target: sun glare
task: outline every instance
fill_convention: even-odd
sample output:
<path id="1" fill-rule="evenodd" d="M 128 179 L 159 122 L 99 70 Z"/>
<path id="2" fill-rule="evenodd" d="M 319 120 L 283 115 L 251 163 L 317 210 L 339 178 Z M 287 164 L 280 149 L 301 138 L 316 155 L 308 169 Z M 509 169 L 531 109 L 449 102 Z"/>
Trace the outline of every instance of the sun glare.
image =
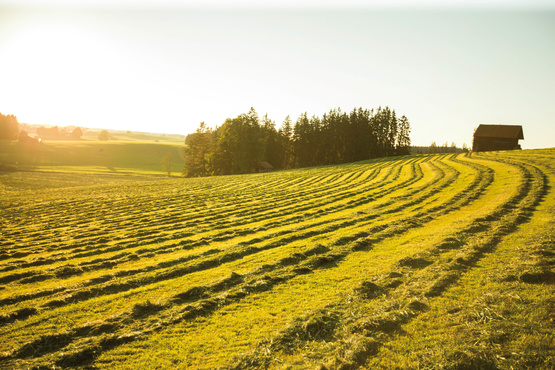
<path id="1" fill-rule="evenodd" d="M 80 25 L 68 18 L 36 19 L 30 18 L 5 37 L 3 49 L 12 58 L 4 58 L 3 62 L 5 67 L 0 73 L 7 86 L 12 87 L 11 91 L 3 97 L 5 108 L 17 113 L 22 121 L 49 123 L 44 121 L 44 117 L 57 117 L 57 121 L 50 124 L 59 124 L 71 118 L 86 115 L 86 108 L 95 105 L 90 102 L 105 101 L 107 97 L 113 95 L 117 88 L 128 77 L 125 72 L 130 64 L 115 44 L 101 34 L 88 29 L 86 25 Z M 131 81 L 125 81 L 125 85 L 129 86 Z M 103 103 L 104 109 L 109 108 Z"/>

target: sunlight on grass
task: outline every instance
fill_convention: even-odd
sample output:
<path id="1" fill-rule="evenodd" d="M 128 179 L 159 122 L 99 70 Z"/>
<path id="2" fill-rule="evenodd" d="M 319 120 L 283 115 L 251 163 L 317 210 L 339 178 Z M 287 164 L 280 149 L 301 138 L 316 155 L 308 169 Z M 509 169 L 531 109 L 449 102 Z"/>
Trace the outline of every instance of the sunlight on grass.
<path id="1" fill-rule="evenodd" d="M 83 168 L 57 156 L 70 149 L 77 157 L 97 148 L 98 141 L 51 143 L 45 158 L 55 162 L 39 166 L 40 172 L 0 173 L 1 223 L 4 238 L 0 243 L 0 365 L 9 369 L 41 366 L 123 368 L 260 368 L 421 367 L 448 366 L 549 367 L 553 362 L 552 314 L 553 192 L 549 186 L 555 179 L 552 150 L 461 155 L 439 155 L 370 160 L 351 164 L 247 175 L 209 178 L 163 178 L 158 163 L 136 165 L 141 150 L 152 153 L 175 147 L 173 143 L 136 143 L 123 141 L 108 142 L 104 147 L 105 159 L 113 154 L 120 164 L 109 168 L 93 161 Z"/>

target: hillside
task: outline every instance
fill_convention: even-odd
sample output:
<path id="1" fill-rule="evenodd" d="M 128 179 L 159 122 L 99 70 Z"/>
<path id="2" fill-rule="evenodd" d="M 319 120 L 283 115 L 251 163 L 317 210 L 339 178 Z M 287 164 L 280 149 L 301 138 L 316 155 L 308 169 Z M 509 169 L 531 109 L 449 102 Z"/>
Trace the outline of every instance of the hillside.
<path id="1" fill-rule="evenodd" d="M 343 369 L 366 368 L 555 368 L 555 193 L 555 149 L 548 150 L 411 156 L 379 159 L 349 164 L 249 175 L 185 179 L 107 174 L 27 172 L 0 173 L 0 368 L 46 367 L 153 368 L 299 368 Z M 132 163 L 131 155 L 121 163 Z"/>
<path id="2" fill-rule="evenodd" d="M 95 140 L 63 141 L 47 141 L 42 144 L 33 144 L 14 142 L 6 142 L 0 150 L 0 163 L 15 165 L 22 170 L 103 173 L 135 174 L 164 175 L 163 169 L 160 163 L 163 156 L 169 152 L 172 156 L 173 171 L 180 174 L 184 165 L 183 154 L 183 141 L 177 143 L 175 138 L 166 138 L 166 140 L 159 136 L 148 137 L 138 134 L 120 134 L 119 136 L 113 135 L 115 140 L 103 141 Z"/>

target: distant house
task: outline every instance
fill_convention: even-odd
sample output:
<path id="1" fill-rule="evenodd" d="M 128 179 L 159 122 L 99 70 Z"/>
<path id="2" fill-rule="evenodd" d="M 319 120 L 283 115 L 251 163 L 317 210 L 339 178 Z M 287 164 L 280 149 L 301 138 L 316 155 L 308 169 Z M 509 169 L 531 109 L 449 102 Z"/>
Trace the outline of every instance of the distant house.
<path id="1" fill-rule="evenodd" d="M 476 152 L 485 151 L 508 150 L 512 150 L 521 149 L 518 140 L 524 140 L 522 126 L 518 125 L 502 125 L 480 124 L 474 133 L 473 146 L 472 150 Z"/>

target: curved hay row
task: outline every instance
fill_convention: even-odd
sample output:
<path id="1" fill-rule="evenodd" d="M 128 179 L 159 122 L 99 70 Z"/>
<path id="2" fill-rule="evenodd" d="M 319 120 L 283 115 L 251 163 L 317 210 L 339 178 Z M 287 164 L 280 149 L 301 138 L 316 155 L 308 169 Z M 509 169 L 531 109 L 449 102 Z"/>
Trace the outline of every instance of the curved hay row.
<path id="1" fill-rule="evenodd" d="M 426 194 L 422 195 L 425 196 L 425 195 Z"/>
<path id="2" fill-rule="evenodd" d="M 324 303 L 343 302 L 341 297 L 353 296 L 356 310 L 370 297 L 373 283 L 389 295 L 409 290 L 416 295 L 413 285 L 424 286 L 420 301 L 433 299 L 465 272 L 465 267 L 448 268 L 444 260 L 461 258 L 467 262 L 479 257 L 470 241 L 472 235 L 504 235 L 511 230 L 507 215 L 526 204 L 533 209 L 532 193 L 536 192 L 539 175 L 527 166 L 458 156 L 424 156 L 409 160 L 377 161 L 325 168 L 260 175 L 228 177 L 229 186 L 222 185 L 223 179 L 199 179 L 186 198 L 173 194 L 174 181 L 157 185 L 149 182 L 143 190 L 150 189 L 150 197 L 142 192 L 138 198 L 145 202 L 144 214 L 133 209 L 132 197 L 122 197 L 112 190 L 113 215 L 102 220 L 109 225 L 82 223 L 84 229 L 97 228 L 80 240 L 91 241 L 101 237 L 100 230 L 116 230 L 121 223 L 126 237 L 117 240 L 112 234 L 97 254 L 86 255 L 85 243 L 65 249 L 54 248 L 48 253 L 49 239 L 42 240 L 42 256 L 49 261 L 32 269 L 33 254 L 4 260 L 2 266 L 16 266 L 1 272 L 0 278 L 11 279 L 0 292 L 5 310 L 0 336 L 5 339 L 3 363 L 22 366 L 56 363 L 63 366 L 110 363 L 122 350 L 132 354 L 128 363 L 145 360 L 135 349 L 137 338 L 155 351 L 160 338 L 170 338 L 187 326 L 188 338 L 203 338 L 214 324 L 225 332 L 224 316 L 233 324 L 239 307 L 253 307 L 250 320 L 254 322 L 263 309 L 254 309 L 252 303 L 285 301 L 302 287 L 311 287 L 296 308 L 285 302 L 281 312 L 270 321 L 279 327 L 289 326 L 274 338 L 266 316 L 260 316 L 259 333 L 245 333 L 245 342 L 237 347 L 220 346 L 223 357 L 247 351 L 255 338 L 263 341 L 253 351 L 266 350 L 266 356 L 245 355 L 232 365 L 273 362 L 291 348 L 297 354 L 287 358 L 292 364 L 305 354 L 319 354 L 318 346 L 304 352 L 297 349 L 315 341 L 305 323 L 313 320 L 330 322 L 322 327 L 326 339 L 352 340 L 338 332 L 334 323 L 341 322 L 345 307 L 342 303 L 335 303 L 326 315 L 320 309 Z M 512 173 L 516 191 L 514 196 L 492 197 L 502 172 Z M 210 358 L 203 366 L 224 364 L 217 354 L 196 351 L 186 364 L 197 365 L 195 357 Z M 66 209 L 67 220 L 88 216 L 101 206 L 94 204 L 80 216 L 74 206 Z M 22 283 L 27 277 L 15 275 L 33 271 L 50 277 L 41 281 Z M 62 266 L 82 269 L 77 276 L 69 270 L 61 279 L 52 274 Z M 427 229 L 444 224 L 450 227 L 426 237 Z M 132 245 L 133 234 L 142 233 L 145 245 Z M 284 348 L 268 346 L 263 337 L 272 337 Z M 452 223 L 463 214 L 481 208 L 469 218 Z M 332 281 L 335 288 L 331 293 L 321 289 Z M 200 183 L 218 191 L 202 193 Z M 494 208 L 482 207 L 480 203 L 493 200 Z M 195 320 L 199 316 L 208 318 L 208 326 Z M 46 212 L 51 223 L 55 218 L 54 209 Z M 57 320 L 57 330 L 53 332 L 50 323 Z M 300 315 L 307 309 L 313 310 L 313 314 Z M 291 335 L 297 336 L 301 342 L 291 341 Z M 179 228 L 189 227 L 191 235 Z M 400 293 L 397 300 L 408 299 Z M 18 249 L 9 247 L 10 255 Z"/>
<path id="3" fill-rule="evenodd" d="M 197 250 L 195 244 L 199 246 L 212 244 L 212 251 L 214 241 L 228 241 L 234 237 L 247 235 L 247 233 L 239 233 L 236 228 L 234 223 L 230 223 L 230 227 L 234 230 L 231 234 L 225 230 L 219 234 L 215 234 L 202 240 L 194 241 L 185 244 L 183 240 L 176 241 L 169 245 L 161 246 L 156 245 L 154 248 L 136 243 L 140 246 L 131 251 L 133 258 L 133 254 L 141 255 L 140 251 L 146 254 L 167 252 L 168 249 L 181 250 Z M 302 205 L 295 212 L 302 214 L 301 216 L 295 215 L 288 220 L 280 212 L 278 220 L 273 222 L 276 226 L 282 227 L 286 225 L 295 223 L 295 229 L 298 229 L 298 220 L 306 217 L 306 206 Z M 63 264 L 56 268 L 64 268 L 62 272 L 69 270 L 66 274 L 71 276 L 71 268 L 78 274 L 84 270 L 94 269 L 88 258 L 84 258 L 86 266 L 76 265 L 69 265 Z M 126 249 L 118 245 L 106 249 L 112 250 L 119 253 L 114 253 L 116 258 L 124 261 L 129 258 L 129 254 L 121 253 Z M 341 194 L 335 197 L 322 197 L 330 200 L 322 203 L 325 207 L 334 202 L 350 196 L 352 197 L 352 193 L 347 195 Z M 163 262 L 159 262 L 159 266 L 166 267 L 183 262 L 183 258 L 174 259 L 175 263 L 171 261 L 172 256 L 169 256 L 167 260 Z M 102 259 L 95 258 L 95 265 L 104 265 L 105 268 L 113 267 L 113 264 L 106 264 L 106 262 L 114 258 L 112 257 Z M 84 253 L 80 253 L 82 257 L 97 256 L 96 251 Z M 121 271 L 122 276 L 132 275 L 141 272 L 136 270 L 131 272 Z M 332 207 L 328 212 L 336 212 L 341 208 L 351 207 L 352 205 L 337 207 Z M 318 204 L 314 204 L 312 209 L 317 211 L 321 215 L 327 212 L 317 208 Z M 17 277 L 17 273 L 12 273 L 4 276 L 4 278 Z M 143 269 L 143 271 L 152 271 L 157 266 L 151 266 Z M 43 267 L 34 270 L 40 272 L 43 276 L 49 274 L 43 272 Z M 374 189 L 383 185 L 375 185 L 367 188 Z M 51 274 L 51 278 L 56 277 L 56 269 Z M 271 226 L 272 222 L 269 218 L 266 223 Z M 247 241 L 243 241 L 242 244 L 252 244 Z M 27 269 L 26 274 L 30 273 L 32 269 Z M 186 261 L 190 259 L 190 256 L 185 256 Z M 207 251 L 197 252 L 201 255 Z M 278 236 L 283 236 L 283 232 Z M 69 257 L 64 257 L 64 262 L 65 260 Z M 10 298 L 14 301 L 14 296 Z M 95 279 L 100 278 L 96 275 Z M 34 261 L 29 263 L 33 265 Z M 392 189 L 387 190 L 392 192 Z"/>
<path id="4" fill-rule="evenodd" d="M 312 234 L 317 234 L 332 233 L 339 228 L 343 228 L 348 225 L 355 223 L 351 218 L 329 226 L 321 222 L 317 224 L 318 228 L 314 231 L 310 230 L 290 236 L 288 232 L 281 232 L 271 236 L 277 240 L 272 242 L 270 238 L 264 238 L 267 246 L 257 247 L 251 247 L 242 251 L 235 247 L 230 253 L 232 256 L 223 255 L 214 253 L 214 249 L 212 249 L 210 260 L 201 262 L 199 267 L 193 267 L 182 266 L 177 270 L 166 272 L 161 272 L 149 277 L 142 276 L 134 280 L 136 282 L 122 282 L 120 278 L 116 283 L 97 289 L 87 290 L 79 289 L 75 295 L 80 300 L 89 297 L 105 294 L 113 294 L 119 292 L 128 290 L 134 287 L 143 286 L 150 281 L 154 282 L 174 277 L 178 275 L 212 267 L 221 263 L 222 260 L 233 260 L 252 253 L 258 250 L 264 250 L 268 248 L 274 248 L 284 243 L 294 240 L 303 239 Z M 120 271 L 116 276 L 121 278 L 145 272 L 150 272 L 158 269 L 152 266 L 144 269 Z M 32 293 L 18 297 L 11 297 L 2 301 L 3 304 L 7 304 L 20 301 L 34 298 Z M 189 257 L 184 259 L 182 258 L 176 261 L 170 261 L 159 263 L 159 267 L 166 267 L 184 263 L 191 260 Z M 98 277 L 84 286 L 89 286 L 115 278 L 114 274 L 106 275 L 106 278 Z M 48 302 L 45 307 L 49 307 L 54 304 L 58 306 L 62 303 L 56 298 L 52 303 Z M 64 300 L 68 303 L 75 302 L 75 298 L 67 297 Z M 427 192 L 422 192 L 420 196 L 424 198 L 427 197 Z M 367 215 L 365 218 L 374 219 L 376 215 Z M 374 212 L 380 210 L 383 212 L 379 205 L 375 207 Z M 359 223 L 365 219 L 358 217 L 356 222 Z M 36 293 L 43 297 L 47 295 L 42 292 Z M 240 245 L 248 245 L 253 243 L 248 242 L 244 242 Z M 353 207 L 354 201 L 350 201 L 349 206 Z M 398 201 L 396 207 L 402 207 Z M 303 226 L 302 231 L 308 228 Z M 58 293 L 59 289 L 52 291 Z M 313 224 L 309 227 L 313 228 L 315 224 Z M 389 209 L 386 213 L 392 212 Z M 392 192 L 392 188 L 387 191 Z M 337 206 L 333 208 L 337 211 Z M 302 230 L 297 227 L 297 231 Z"/>
<path id="5" fill-rule="evenodd" d="M 512 232 L 530 216 L 548 190 L 546 178 L 537 168 L 503 160 L 503 162 L 515 167 L 520 175 L 516 192 L 505 201 L 471 224 L 428 249 L 400 259 L 389 273 L 382 274 L 361 283 L 359 287 L 353 290 L 347 301 L 340 301 L 309 314 L 297 318 L 286 328 L 271 339 L 260 342 L 253 351 L 238 358 L 231 368 L 248 368 L 254 366 L 268 366 L 279 363 L 281 367 L 287 363 L 304 366 L 323 364 L 333 367 L 358 367 L 378 354 L 382 346 L 390 338 L 396 338 L 403 333 L 402 326 L 429 308 L 434 299 L 459 280 L 462 275 L 468 273 L 485 254 L 493 251 L 502 238 Z M 317 358 L 312 363 L 309 358 Z M 320 334 L 315 333 L 315 327 Z"/>
<path id="6" fill-rule="evenodd" d="M 80 203 L 63 201 L 53 206 L 37 205 L 34 210 L 31 206 L 23 214 L 28 217 L 23 219 L 17 210 L 12 210 L 7 216 L 11 218 L 15 217 L 20 224 L 18 228 L 12 230 L 18 238 L 18 243 L 14 242 L 11 244 L 17 247 L 17 253 L 21 254 L 27 245 L 33 247 L 31 253 L 37 253 L 36 237 L 42 240 L 47 235 L 52 224 L 64 225 L 66 241 L 60 245 L 51 244 L 57 237 L 49 237 L 47 245 L 49 252 L 52 248 L 65 250 L 85 246 L 89 247 L 111 240 L 110 236 L 105 235 L 112 229 L 117 231 L 119 240 L 121 235 L 126 236 L 126 228 L 134 232 L 127 237 L 135 242 L 143 236 L 150 237 L 158 232 L 144 229 L 144 222 L 149 222 L 149 215 L 156 216 L 156 224 L 158 228 L 176 226 L 182 229 L 195 225 L 204 225 L 207 217 L 216 221 L 248 210 L 253 214 L 269 209 L 275 209 L 286 204 L 294 204 L 294 198 L 306 197 L 310 190 L 302 192 L 294 190 L 295 184 L 289 187 L 285 193 L 275 195 L 273 204 L 267 204 L 264 209 L 259 207 L 253 209 L 252 205 L 265 197 L 266 182 L 262 182 L 257 193 L 252 192 L 246 201 L 235 193 L 232 186 L 225 190 L 212 192 L 214 186 L 209 186 L 202 192 L 191 190 L 187 185 L 187 194 L 176 196 L 173 191 L 184 192 L 180 188 L 168 190 L 168 186 L 159 186 L 158 190 L 149 183 L 139 185 L 132 198 L 122 198 L 117 192 L 114 198 L 104 196 L 101 200 L 81 189 L 78 194 L 84 200 Z M 329 195 L 330 189 L 335 191 L 335 187 L 323 186 L 312 189 L 313 197 Z M 165 218 L 179 220 L 173 224 L 164 222 Z M 151 193 L 149 201 L 145 201 L 146 196 L 141 193 Z M 105 223 L 100 227 L 89 227 L 100 222 Z M 40 232 L 34 233 L 30 230 L 40 227 Z M 11 237 L 10 228 L 5 233 L 7 238 Z M 324 170 L 320 177 L 328 178 Z M 244 181 L 235 181 L 249 187 Z M 201 184 L 207 179 L 198 179 Z M 109 210 L 108 217 L 103 210 Z M 216 226 L 209 223 L 208 227 Z M 295 182 L 305 180 L 301 178 Z M 167 211 L 171 206 L 171 212 Z M 140 228 L 140 232 L 134 231 Z"/>

